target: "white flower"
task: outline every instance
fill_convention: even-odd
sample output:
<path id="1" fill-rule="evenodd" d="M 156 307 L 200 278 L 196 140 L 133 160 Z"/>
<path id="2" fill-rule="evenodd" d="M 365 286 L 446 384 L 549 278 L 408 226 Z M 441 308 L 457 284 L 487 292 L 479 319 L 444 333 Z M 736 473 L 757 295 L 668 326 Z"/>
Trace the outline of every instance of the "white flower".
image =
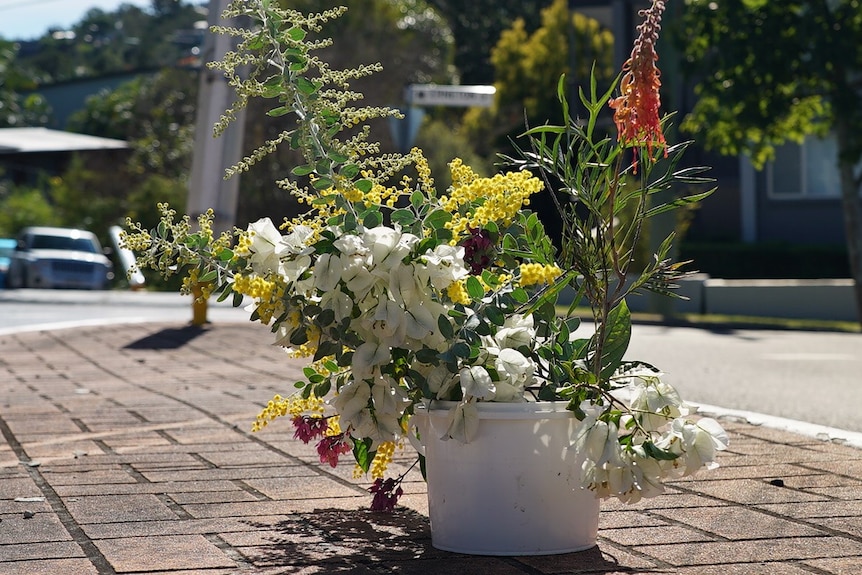
<path id="1" fill-rule="evenodd" d="M 408 308 L 425 298 L 424 288 L 417 275 L 417 270 L 413 264 L 407 265 L 399 263 L 389 271 L 388 291 L 391 296 L 406 308 Z"/>
<path id="2" fill-rule="evenodd" d="M 307 255 L 300 255 L 282 262 L 280 268 L 280 273 L 288 283 L 294 283 L 294 293 L 305 294 L 310 293 L 313 287 L 314 278 L 313 277 L 302 280 L 301 276 L 308 270 L 311 265 L 311 258 Z"/>
<path id="3" fill-rule="evenodd" d="M 313 236 L 313 229 L 304 225 L 296 225 L 289 234 L 282 237 L 282 244 L 288 253 L 299 254 L 306 250 L 309 239 Z"/>
<path id="4" fill-rule="evenodd" d="M 335 321 L 340 323 L 343 319 L 352 315 L 353 306 L 353 302 L 348 295 L 338 289 L 334 289 L 324 293 L 320 299 L 320 307 L 323 309 L 331 309 L 335 314 Z"/>
<path id="5" fill-rule="evenodd" d="M 350 256 L 360 253 L 364 247 L 362 240 L 359 236 L 352 234 L 344 234 L 333 242 L 334 247 L 343 255 Z"/>
<path id="6" fill-rule="evenodd" d="M 371 394 L 371 390 L 368 384 L 363 381 L 354 380 L 343 386 L 337 396 L 331 402 L 334 407 L 340 416 L 340 424 L 343 430 L 351 426 L 356 427 L 360 423 L 364 416 L 362 412 L 366 411 Z"/>
<path id="7" fill-rule="evenodd" d="M 460 246 L 453 246 L 446 244 L 440 244 L 432 250 L 428 250 L 423 256 L 426 265 L 420 267 L 417 271 L 425 284 L 429 283 L 436 289 L 441 290 L 445 289 L 454 282 L 467 277 L 469 273 L 464 263 L 464 248 Z"/>
<path id="8" fill-rule="evenodd" d="M 495 401 L 510 402 L 523 401 L 524 388 L 531 383 L 536 367 L 533 361 L 514 349 L 507 348 L 499 351 L 499 354 L 495 360 L 495 367 L 500 379 L 495 384 L 496 388 Z"/>
<path id="9" fill-rule="evenodd" d="M 727 449 L 728 441 L 727 433 L 714 419 L 705 418 L 695 422 L 689 421 L 682 418 L 678 418 L 672 421 L 670 435 L 673 452 L 680 452 L 680 462 L 685 464 L 684 475 L 689 475 L 704 467 L 711 469 L 718 467 L 715 459 L 716 451 Z"/>
<path id="10" fill-rule="evenodd" d="M 365 258 L 358 255 L 347 257 L 341 257 L 342 267 L 341 278 L 345 285 L 354 294 L 356 302 L 364 299 L 374 284 L 376 279 L 371 273 Z"/>
<path id="11" fill-rule="evenodd" d="M 489 400 L 493 400 L 496 392 L 495 386 L 487 370 L 481 366 L 463 367 L 459 373 L 462 392 L 465 397 L 474 397 L 478 399 Z"/>
<path id="12" fill-rule="evenodd" d="M 418 237 L 411 234 L 402 233 L 398 230 L 384 226 L 380 226 L 365 231 L 362 238 L 364 246 L 370 250 L 373 266 L 382 272 L 386 272 L 408 255 L 414 244 L 418 241 Z"/>
<path id="13" fill-rule="evenodd" d="M 370 378 L 373 374 L 375 368 L 387 364 L 391 359 L 390 351 L 388 346 L 376 341 L 366 341 L 355 350 L 351 364 L 351 368 L 353 375 L 356 380 L 362 380 Z"/>
<path id="14" fill-rule="evenodd" d="M 475 439 L 479 426 L 478 410 L 472 402 L 466 403 L 462 402 L 450 410 L 446 430 L 441 438 L 443 440 L 454 439 L 462 443 L 468 443 Z"/>
<path id="15" fill-rule="evenodd" d="M 282 240 L 282 236 L 269 218 L 261 218 L 248 226 L 247 230 L 251 241 L 250 251 L 251 255 L 249 259 L 253 269 L 259 275 L 277 271 L 279 267 L 280 257 L 285 250 Z"/>
<path id="16" fill-rule="evenodd" d="M 396 302 L 391 300 L 386 300 L 379 303 L 372 314 L 365 314 L 365 319 L 361 322 L 364 328 L 370 333 L 373 338 L 379 341 L 386 347 L 401 347 L 405 338 L 407 323 L 405 310 Z"/>
<path id="17" fill-rule="evenodd" d="M 335 289 L 341 278 L 343 268 L 339 256 L 328 253 L 324 253 L 319 256 L 313 270 L 314 282 L 314 287 L 322 292 L 327 292 Z"/>
<path id="18" fill-rule="evenodd" d="M 644 378 L 637 376 L 632 377 L 631 394 L 629 402 L 631 408 L 638 418 L 641 424 L 648 430 L 657 430 L 672 419 L 678 417 L 687 411 L 683 402 L 676 389 L 669 384 L 660 380 L 657 374 L 650 372 L 650 376 Z"/>
<path id="19" fill-rule="evenodd" d="M 434 367 L 426 376 L 426 381 L 430 391 L 439 399 L 445 399 L 454 386 L 459 382 L 459 377 L 451 372 L 443 363 Z"/>
<path id="20" fill-rule="evenodd" d="M 535 338 L 535 331 L 532 315 L 525 316 L 520 314 L 516 314 L 506 318 L 504 325 L 494 334 L 494 339 L 498 347 L 503 348 L 517 348 L 525 346 L 531 349 Z"/>

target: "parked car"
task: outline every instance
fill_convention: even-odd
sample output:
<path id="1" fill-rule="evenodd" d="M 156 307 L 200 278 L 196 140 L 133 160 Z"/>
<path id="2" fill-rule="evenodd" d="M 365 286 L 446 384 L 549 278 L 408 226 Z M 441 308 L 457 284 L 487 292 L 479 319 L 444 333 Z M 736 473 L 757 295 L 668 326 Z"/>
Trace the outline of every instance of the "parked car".
<path id="1" fill-rule="evenodd" d="M 6 285 L 6 279 L 11 259 L 12 252 L 14 251 L 16 244 L 16 240 L 9 238 L 0 238 L 0 289 L 3 289 Z"/>
<path id="2" fill-rule="evenodd" d="M 86 230 L 50 227 L 27 227 L 18 236 L 16 247 L 12 254 L 6 284 L 10 288 L 55 288 L 106 289 L 113 276 L 113 267 L 109 258 L 105 255 L 97 238 L 94 234 Z"/>

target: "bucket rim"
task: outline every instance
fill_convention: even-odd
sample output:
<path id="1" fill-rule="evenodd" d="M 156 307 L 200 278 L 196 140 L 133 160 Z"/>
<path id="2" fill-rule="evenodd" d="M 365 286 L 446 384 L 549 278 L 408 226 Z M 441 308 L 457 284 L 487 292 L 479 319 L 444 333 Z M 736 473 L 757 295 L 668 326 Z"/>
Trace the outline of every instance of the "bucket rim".
<path id="1" fill-rule="evenodd" d="M 474 402 L 480 419 L 540 419 L 575 418 L 574 412 L 567 409 L 568 401 L 527 401 L 523 402 Z M 456 401 L 432 400 L 416 405 L 416 415 L 426 415 L 434 417 L 448 417 L 448 412 L 460 403 Z"/>

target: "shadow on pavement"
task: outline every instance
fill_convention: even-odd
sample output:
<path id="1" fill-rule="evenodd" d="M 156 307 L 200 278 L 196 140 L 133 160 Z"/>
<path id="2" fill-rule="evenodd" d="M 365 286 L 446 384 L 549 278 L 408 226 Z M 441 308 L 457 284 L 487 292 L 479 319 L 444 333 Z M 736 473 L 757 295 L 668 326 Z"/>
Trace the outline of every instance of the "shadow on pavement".
<path id="1" fill-rule="evenodd" d="M 199 336 L 205 334 L 206 328 L 201 326 L 190 325 L 179 328 L 167 328 L 125 345 L 124 349 L 152 350 L 169 349 L 177 349 L 185 345 Z"/>
<path id="2" fill-rule="evenodd" d="M 428 518 L 409 509 L 397 508 L 393 513 L 376 513 L 366 510 L 325 509 L 293 515 L 277 524 L 251 525 L 269 533 L 259 546 L 240 548 L 241 552 L 258 568 L 288 567 L 303 573 L 350 574 L 383 574 L 450 575 L 454 573 L 548 573 L 565 566 L 567 573 L 617 573 L 628 570 L 598 547 L 583 552 L 549 556 L 523 557 L 499 557 L 466 555 L 438 550 L 432 547 Z"/>

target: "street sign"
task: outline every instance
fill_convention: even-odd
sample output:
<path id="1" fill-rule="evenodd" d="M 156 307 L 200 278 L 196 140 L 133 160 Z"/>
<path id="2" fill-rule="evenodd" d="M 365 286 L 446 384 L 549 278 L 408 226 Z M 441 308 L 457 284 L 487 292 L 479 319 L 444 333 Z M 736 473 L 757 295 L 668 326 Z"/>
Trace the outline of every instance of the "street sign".
<path id="1" fill-rule="evenodd" d="M 419 106 L 477 107 L 490 107 L 493 103 L 496 90 L 493 86 L 479 85 L 462 86 L 458 85 L 412 84 L 406 88 L 405 99 L 408 105 Z"/>

